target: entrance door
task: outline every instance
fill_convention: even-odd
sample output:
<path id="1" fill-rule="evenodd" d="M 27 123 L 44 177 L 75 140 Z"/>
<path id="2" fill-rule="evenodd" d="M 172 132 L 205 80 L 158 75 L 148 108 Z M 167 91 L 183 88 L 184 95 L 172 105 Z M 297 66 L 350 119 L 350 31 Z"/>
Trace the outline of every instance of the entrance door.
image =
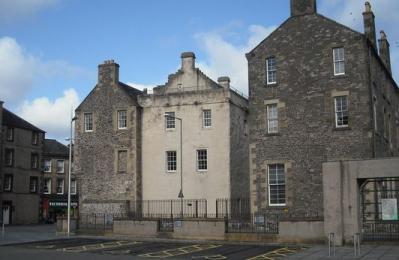
<path id="1" fill-rule="evenodd" d="M 6 204 L 4 205 L 3 206 L 2 212 L 3 214 L 3 223 L 6 225 L 10 224 L 10 220 L 11 206 Z"/>
<path id="2" fill-rule="evenodd" d="M 380 178 L 376 179 L 368 179 L 364 181 L 360 188 L 361 198 L 362 236 L 363 241 L 399 241 L 399 220 L 398 216 L 399 202 L 399 178 Z"/>

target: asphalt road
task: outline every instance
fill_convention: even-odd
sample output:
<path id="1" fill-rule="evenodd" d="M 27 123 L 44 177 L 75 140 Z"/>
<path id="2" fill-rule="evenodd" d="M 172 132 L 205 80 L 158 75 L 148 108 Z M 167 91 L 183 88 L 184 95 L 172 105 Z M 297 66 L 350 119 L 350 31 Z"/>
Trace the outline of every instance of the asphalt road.
<path id="1" fill-rule="evenodd" d="M 171 259 L 239 259 L 273 259 L 277 257 L 287 256 L 294 253 L 298 252 L 300 249 L 271 246 L 224 244 L 216 242 L 204 243 L 169 242 L 114 240 L 85 238 L 72 238 L 68 239 L 60 239 L 36 242 L 8 245 L 0 247 L 0 260 L 5 259 L 10 260 L 14 259 L 43 260 L 49 259 L 54 260 L 74 259 L 78 260 L 82 259 L 86 260 L 91 259 L 162 259 L 166 258 Z"/>

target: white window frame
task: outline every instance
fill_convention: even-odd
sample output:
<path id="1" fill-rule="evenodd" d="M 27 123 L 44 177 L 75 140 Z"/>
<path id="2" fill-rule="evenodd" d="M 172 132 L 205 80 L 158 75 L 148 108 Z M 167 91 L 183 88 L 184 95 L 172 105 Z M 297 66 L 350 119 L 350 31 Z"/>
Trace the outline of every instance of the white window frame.
<path id="1" fill-rule="evenodd" d="M 346 95 L 342 95 L 344 96 L 335 96 L 334 99 L 334 104 L 335 120 L 335 124 L 336 128 L 348 128 L 349 126 L 349 97 Z M 339 116 L 337 115 L 341 114 L 344 115 L 345 111 L 347 114 L 348 120 L 347 124 L 345 124 L 339 125 L 339 121 L 338 120 Z M 342 102 L 341 103 L 341 108 L 339 109 L 338 110 L 337 104 L 337 100 L 342 98 L 346 98 L 346 110 L 342 109 Z"/>
<path id="2" fill-rule="evenodd" d="M 176 123 L 175 112 L 164 112 L 166 113 L 164 114 L 169 116 L 165 116 L 165 126 L 166 130 L 174 130 L 176 127 Z"/>
<path id="3" fill-rule="evenodd" d="M 65 184 L 65 183 L 64 179 L 57 179 L 56 186 L 56 192 L 59 196 L 60 195 L 64 194 Z M 62 188 L 62 191 L 60 192 L 57 190 L 60 188 Z M 62 185 L 59 185 L 59 181 L 61 181 Z"/>
<path id="4" fill-rule="evenodd" d="M 276 163 L 278 164 L 269 164 L 268 167 L 268 177 L 267 175 L 268 181 L 268 200 L 269 206 L 286 206 L 286 180 L 285 182 L 286 176 L 286 172 L 285 165 L 281 163 Z M 284 185 L 284 192 L 285 196 L 284 199 L 284 203 L 271 203 L 271 186 L 282 186 L 280 185 Z M 270 180 L 270 170 L 271 166 L 276 166 L 276 170 L 278 170 L 277 166 L 281 166 L 281 165 L 283 166 L 284 174 L 284 182 L 282 183 L 271 183 Z"/>
<path id="5" fill-rule="evenodd" d="M 334 71 L 334 75 L 337 76 L 341 75 L 345 75 L 346 71 L 345 64 L 345 50 L 343 47 L 339 47 L 337 48 L 333 48 L 333 57 Z M 338 67 L 341 68 L 343 67 L 343 72 L 337 72 L 338 68 Z M 340 52 L 342 49 L 342 57 L 340 57 Z M 337 55 L 336 57 L 336 52 L 338 52 Z"/>
<path id="6" fill-rule="evenodd" d="M 52 190 L 51 191 L 52 186 L 51 188 L 52 184 L 52 179 L 50 178 L 44 178 L 44 182 L 43 191 L 44 194 L 51 194 Z M 47 191 L 45 191 L 45 187 L 47 187 Z"/>
<path id="7" fill-rule="evenodd" d="M 52 170 L 52 160 L 50 159 L 45 159 L 44 162 L 43 168 L 43 172 L 51 172 Z M 47 164 L 48 162 L 48 166 Z"/>
<path id="8" fill-rule="evenodd" d="M 196 167 L 198 172 L 207 172 L 209 168 L 208 157 L 208 149 L 204 148 L 200 148 L 202 149 L 197 149 L 196 152 L 196 161 L 197 167 Z M 200 160 L 205 162 L 206 164 L 206 169 L 200 169 L 200 162 L 201 164 Z M 200 156 L 200 152 L 202 152 L 205 151 L 206 159 L 205 157 L 205 161 L 204 159 L 200 159 L 199 156 Z"/>
<path id="9" fill-rule="evenodd" d="M 84 113 L 84 131 L 87 132 L 93 132 L 93 125 L 94 127 L 93 120 L 93 114 L 91 113 Z"/>
<path id="10" fill-rule="evenodd" d="M 277 83 L 277 73 L 276 62 L 276 58 L 274 57 L 270 57 L 266 59 L 266 71 L 267 85 L 272 85 Z M 271 80 L 269 76 L 269 72 L 270 73 L 274 74 L 274 80 Z M 274 61 L 274 64 L 271 64 L 269 67 L 269 61 Z"/>
<path id="11" fill-rule="evenodd" d="M 56 172 L 59 173 L 65 173 L 65 160 L 57 160 L 56 163 Z M 59 163 L 62 162 L 62 169 L 63 170 L 59 171 Z"/>
<path id="12" fill-rule="evenodd" d="M 71 179 L 71 195 L 76 195 L 77 193 L 77 184 L 76 179 Z"/>
<path id="13" fill-rule="evenodd" d="M 118 112 L 117 110 L 117 114 L 118 128 L 120 130 L 127 129 L 127 110 L 119 110 Z"/>
<path id="14" fill-rule="evenodd" d="M 170 173 L 174 173 L 177 172 L 177 151 L 175 150 L 170 150 L 165 152 L 166 162 L 166 172 Z M 169 167 L 169 166 L 173 166 L 174 163 L 174 169 L 170 168 Z M 174 153 L 174 156 L 171 154 Z M 174 157 L 174 162 L 173 160 Z"/>
<path id="15" fill-rule="evenodd" d="M 32 193 L 37 193 L 38 189 L 38 178 L 33 176 L 31 176 L 30 179 L 29 187 L 29 191 Z M 32 182 L 32 180 L 35 180 L 35 182 Z M 33 183 L 33 187 L 32 185 Z"/>
<path id="16" fill-rule="evenodd" d="M 266 111 L 267 109 L 267 133 L 270 134 L 274 134 L 279 132 L 279 128 L 278 111 L 278 103 L 274 103 L 272 104 L 267 104 Z M 272 128 L 272 123 L 276 123 L 275 124 Z M 276 110 L 274 112 L 272 109 L 272 108 Z"/>
<path id="17" fill-rule="evenodd" d="M 203 123 L 203 127 L 206 128 L 211 128 L 212 126 L 212 113 L 211 109 L 203 109 L 202 111 Z"/>

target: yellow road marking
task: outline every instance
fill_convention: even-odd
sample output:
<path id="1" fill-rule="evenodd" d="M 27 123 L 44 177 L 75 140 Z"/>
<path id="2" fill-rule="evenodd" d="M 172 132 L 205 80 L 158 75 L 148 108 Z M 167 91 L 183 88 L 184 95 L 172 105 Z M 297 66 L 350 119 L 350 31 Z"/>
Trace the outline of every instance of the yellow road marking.
<path id="1" fill-rule="evenodd" d="M 57 251 L 71 252 L 82 252 L 91 250 L 104 249 L 116 248 L 119 247 L 129 245 L 141 244 L 143 242 L 139 242 L 133 241 L 135 242 L 127 241 L 116 241 L 114 242 L 108 242 L 95 244 L 91 244 L 79 246 L 63 248 L 57 249 Z"/>
<path id="2" fill-rule="evenodd" d="M 182 255 L 201 251 L 216 248 L 221 246 L 223 245 L 207 245 L 203 244 L 205 245 L 194 245 L 188 246 L 172 249 L 166 250 L 150 253 L 139 255 L 140 257 L 159 258 L 165 258 Z"/>
<path id="3" fill-rule="evenodd" d="M 40 245 L 35 247 L 38 249 L 51 249 L 55 247 L 55 245 Z"/>
<path id="4" fill-rule="evenodd" d="M 247 259 L 248 260 L 265 260 L 263 259 L 269 260 L 273 260 L 277 257 L 283 257 L 296 253 L 305 249 L 306 249 L 306 247 L 302 247 L 297 249 L 284 247 L 285 248 L 280 248 L 264 254 L 260 255 Z"/>

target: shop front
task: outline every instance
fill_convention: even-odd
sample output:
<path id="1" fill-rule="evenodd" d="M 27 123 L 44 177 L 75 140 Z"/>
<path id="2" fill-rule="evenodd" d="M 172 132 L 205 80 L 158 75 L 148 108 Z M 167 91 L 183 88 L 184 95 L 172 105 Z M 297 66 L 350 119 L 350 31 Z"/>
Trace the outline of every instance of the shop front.
<path id="1" fill-rule="evenodd" d="M 54 196 L 46 196 L 42 197 L 42 218 L 43 222 L 48 223 L 55 223 L 58 217 L 67 216 L 67 211 L 68 199 L 67 195 L 58 195 Z M 76 217 L 78 216 L 78 197 L 75 195 L 71 195 L 71 216 Z"/>

